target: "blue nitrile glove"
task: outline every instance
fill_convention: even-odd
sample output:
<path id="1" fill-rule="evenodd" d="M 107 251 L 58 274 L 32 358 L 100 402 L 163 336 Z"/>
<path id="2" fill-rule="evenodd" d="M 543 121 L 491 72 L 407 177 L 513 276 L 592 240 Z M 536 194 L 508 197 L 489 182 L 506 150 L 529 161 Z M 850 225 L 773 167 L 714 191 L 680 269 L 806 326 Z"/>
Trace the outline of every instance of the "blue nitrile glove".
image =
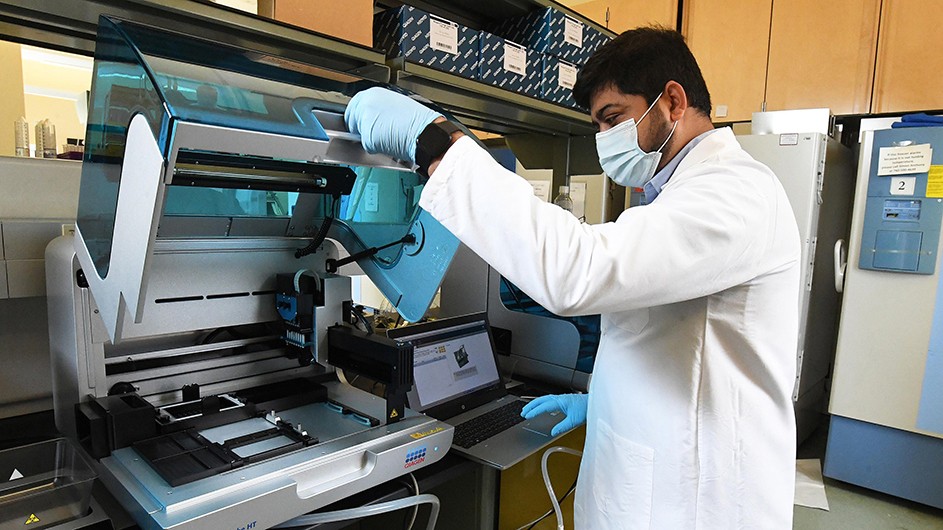
<path id="1" fill-rule="evenodd" d="M 556 436 L 584 424 L 587 417 L 588 394 L 562 394 L 560 395 L 547 395 L 536 398 L 523 407 L 521 414 L 525 419 L 532 419 L 538 415 L 546 412 L 561 411 L 565 414 L 566 418 L 555 425 L 550 434 Z"/>
<path id="2" fill-rule="evenodd" d="M 379 87 L 374 87 L 357 93 L 348 103 L 344 116 L 349 132 L 360 135 L 363 147 L 369 153 L 382 153 L 411 164 L 415 164 L 416 140 L 427 125 L 442 115 L 403 94 Z"/>

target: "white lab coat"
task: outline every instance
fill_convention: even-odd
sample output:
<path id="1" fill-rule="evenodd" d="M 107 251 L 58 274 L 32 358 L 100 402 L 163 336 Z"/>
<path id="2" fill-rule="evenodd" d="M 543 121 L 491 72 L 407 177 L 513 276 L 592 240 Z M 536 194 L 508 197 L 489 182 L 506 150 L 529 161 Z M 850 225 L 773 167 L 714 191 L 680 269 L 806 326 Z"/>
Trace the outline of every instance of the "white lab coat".
<path id="1" fill-rule="evenodd" d="M 796 371 L 800 245 L 795 219 L 783 189 L 773 173 L 743 151 L 728 128 L 710 134 L 687 154 L 652 205 L 625 210 L 614 224 L 582 225 L 570 213 L 534 198 L 531 186 L 502 167 L 469 138 L 461 138 L 447 153 L 421 195 L 420 204 L 495 269 L 548 309 L 560 315 L 602 314 L 601 339 L 595 363 L 589 399 L 586 442 L 576 493 L 575 519 L 577 529 L 791 529 L 794 488 L 795 428 L 791 393 Z"/>

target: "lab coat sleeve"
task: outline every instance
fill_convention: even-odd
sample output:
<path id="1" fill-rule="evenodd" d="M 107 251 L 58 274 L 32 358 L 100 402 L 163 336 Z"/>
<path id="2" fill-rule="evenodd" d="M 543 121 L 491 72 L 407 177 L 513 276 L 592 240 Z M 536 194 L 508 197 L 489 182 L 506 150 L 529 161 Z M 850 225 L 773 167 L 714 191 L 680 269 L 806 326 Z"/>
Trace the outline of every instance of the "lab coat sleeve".
<path id="1" fill-rule="evenodd" d="M 550 311 L 563 316 L 624 311 L 693 299 L 738 285 L 769 271 L 791 265 L 781 257 L 798 253 L 775 248 L 781 208 L 788 208 L 788 203 L 780 205 L 773 174 L 748 158 L 698 164 L 682 182 L 669 184 L 653 205 L 625 210 L 616 222 L 593 225 L 581 223 L 571 214 L 534 196 L 532 187 L 523 179 L 502 167 L 470 138 L 462 138 L 449 149 L 421 195 L 420 204 L 482 259 Z"/>

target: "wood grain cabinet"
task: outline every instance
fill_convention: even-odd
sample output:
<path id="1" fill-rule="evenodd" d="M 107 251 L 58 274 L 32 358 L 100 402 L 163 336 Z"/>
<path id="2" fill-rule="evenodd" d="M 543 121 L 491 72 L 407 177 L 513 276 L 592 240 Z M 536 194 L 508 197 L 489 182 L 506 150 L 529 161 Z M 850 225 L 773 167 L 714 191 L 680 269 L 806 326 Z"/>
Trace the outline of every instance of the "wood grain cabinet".
<path id="1" fill-rule="evenodd" d="M 766 76 L 766 110 L 777 110 L 828 107 L 834 115 L 869 113 L 876 51 L 881 0 L 790 0 L 773 3 L 770 33 L 769 58 Z"/>
<path id="2" fill-rule="evenodd" d="M 626 30 L 645 25 L 658 25 L 670 28 L 677 28 L 678 0 L 563 0 L 562 4 L 618 34 Z"/>
<path id="3" fill-rule="evenodd" d="M 765 92 L 765 83 L 772 0 L 684 0 L 681 30 L 698 62 L 710 92 L 713 106 L 712 119 L 719 122 L 750 120 L 753 112 L 762 110 Z"/>
<path id="4" fill-rule="evenodd" d="M 883 0 L 873 97 L 871 111 L 875 113 L 900 112 L 943 109 L 943 54 L 939 47 L 940 34 L 943 29 L 943 3 L 939 0 Z"/>
<path id="5" fill-rule="evenodd" d="M 750 121 L 753 111 L 827 107 L 835 114 L 857 114 L 870 112 L 879 19 L 882 0 L 832 0 L 824 3 L 818 0 L 758 1 L 691 0 L 683 4 L 683 32 L 700 64 L 712 95 L 714 122 Z"/>

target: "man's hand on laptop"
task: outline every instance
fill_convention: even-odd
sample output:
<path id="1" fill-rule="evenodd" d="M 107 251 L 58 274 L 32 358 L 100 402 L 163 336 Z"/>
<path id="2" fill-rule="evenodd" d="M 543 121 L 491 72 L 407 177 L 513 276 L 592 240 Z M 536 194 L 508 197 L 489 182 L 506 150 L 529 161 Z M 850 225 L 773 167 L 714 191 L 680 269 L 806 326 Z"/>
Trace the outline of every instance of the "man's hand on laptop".
<path id="1" fill-rule="evenodd" d="M 588 401 L 588 394 L 561 394 L 559 395 L 549 395 L 538 397 L 527 404 L 522 410 L 521 415 L 528 420 L 547 412 L 562 411 L 567 417 L 554 426 L 551 432 L 553 437 L 578 427 L 586 422 Z"/>

